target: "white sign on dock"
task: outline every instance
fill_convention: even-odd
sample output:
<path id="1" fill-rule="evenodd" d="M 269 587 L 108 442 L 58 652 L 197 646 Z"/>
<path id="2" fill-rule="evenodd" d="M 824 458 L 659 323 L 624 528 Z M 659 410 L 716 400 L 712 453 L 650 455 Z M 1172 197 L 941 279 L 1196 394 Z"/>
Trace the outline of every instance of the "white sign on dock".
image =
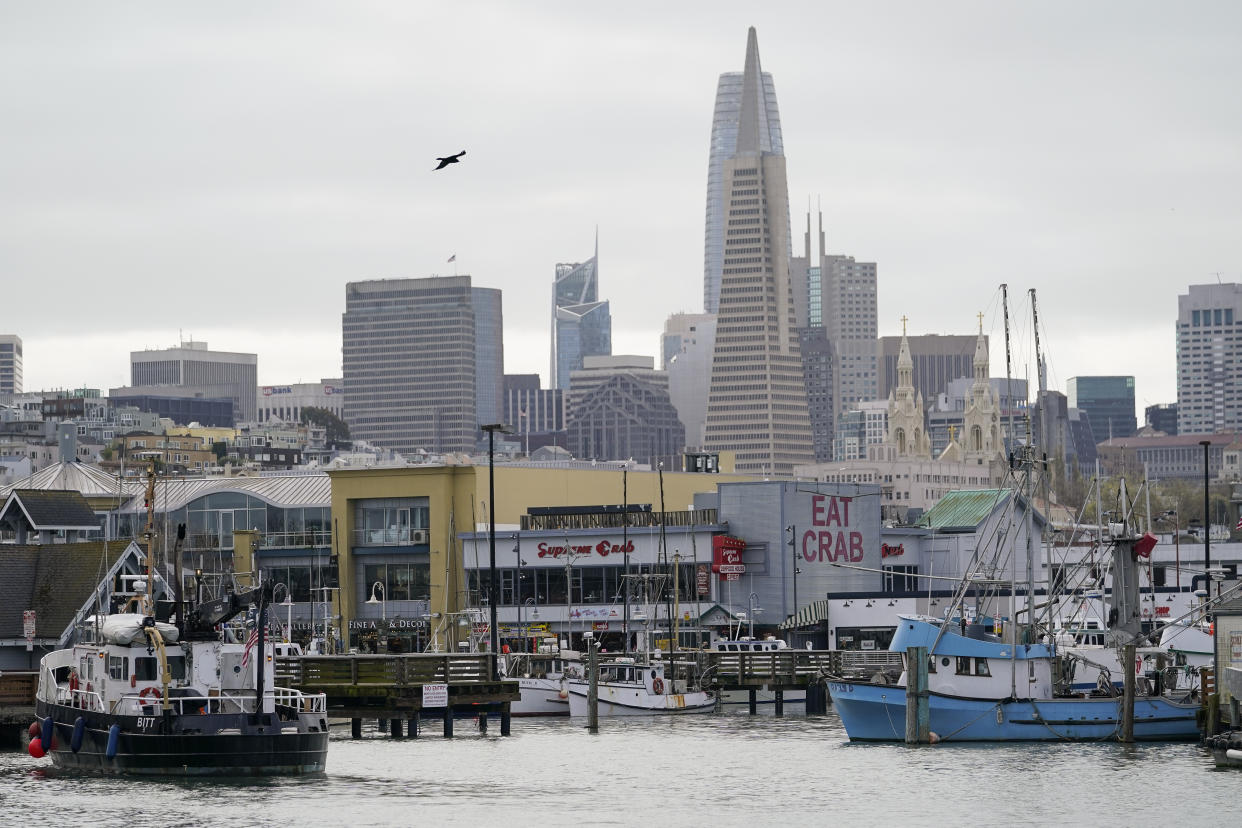
<path id="1" fill-rule="evenodd" d="M 425 684 L 422 688 L 422 708 L 447 707 L 448 703 L 448 685 L 445 683 L 438 683 L 434 684 Z"/>

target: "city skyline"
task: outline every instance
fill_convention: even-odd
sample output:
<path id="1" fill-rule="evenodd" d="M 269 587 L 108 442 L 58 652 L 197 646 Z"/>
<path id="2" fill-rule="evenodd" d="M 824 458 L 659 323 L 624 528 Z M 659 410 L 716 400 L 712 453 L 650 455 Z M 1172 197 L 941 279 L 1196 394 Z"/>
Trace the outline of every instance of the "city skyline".
<path id="1" fill-rule="evenodd" d="M 1225 3 L 1172 13 L 1115 4 L 979 10 L 978 3 L 867 9 L 806 4 L 759 11 L 748 5 L 696 4 L 665 10 L 657 26 L 641 13 L 553 6 L 523 12 L 485 4 L 461 19 L 440 10 L 220 6 L 192 13 L 154 4 L 109 10 L 74 4 L 0 11 L 0 66 L 25 82 L 0 90 L 14 127 L 0 138 L 0 171 L 9 183 L 1 208 L 7 307 L 0 329 L 23 338 L 26 390 L 126 384 L 129 352 L 192 338 L 260 356 L 260 385 L 340 375 L 340 288 L 357 280 L 471 272 L 476 283 L 506 292 L 506 373 L 547 373 L 547 271 L 598 225 L 612 287 L 613 353 L 656 355 L 667 315 L 702 310 L 704 168 L 719 74 L 737 68 L 737 43 L 754 24 L 779 97 L 792 209 L 823 208 L 829 249 L 879 263 L 879 335 L 896 335 L 908 313 L 911 333 L 969 334 L 982 309 L 996 377 L 1005 374 L 997 284 L 1008 281 L 1018 357 L 1014 377 L 1033 377 L 1026 289 L 1037 288 L 1051 387 L 1063 389 L 1071 375 L 1135 375 L 1138 406 L 1176 400 L 1174 338 L 1177 298 L 1191 284 L 1239 281 L 1236 190 L 1242 181 L 1239 113 L 1226 105 L 1241 59 L 1239 10 Z M 57 314 L 44 313 L 49 285 L 70 297 L 121 296 Z M 432 176 L 433 157 L 468 148 L 464 162 Z M 833 51 L 820 48 L 826 28 L 848 35 Z M 132 287 L 141 290 L 143 314 L 133 312 Z"/>

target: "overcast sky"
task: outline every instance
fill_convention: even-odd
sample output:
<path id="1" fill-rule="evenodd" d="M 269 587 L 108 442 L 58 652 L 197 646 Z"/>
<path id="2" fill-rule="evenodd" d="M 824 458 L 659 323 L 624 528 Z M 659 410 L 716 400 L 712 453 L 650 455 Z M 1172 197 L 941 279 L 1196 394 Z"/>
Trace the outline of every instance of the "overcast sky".
<path id="1" fill-rule="evenodd" d="M 993 340 L 993 375 L 1005 374 L 998 284 L 1009 282 L 1018 377 L 1033 371 L 1028 288 L 1038 290 L 1041 339 L 1055 389 L 1077 374 L 1134 374 L 1139 406 L 1175 399 L 1174 323 L 1177 295 L 1193 283 L 1242 280 L 1242 3 L 852 3 L 384 3 L 5 2 L 0 7 L 0 330 L 24 338 L 26 389 L 125 384 L 129 351 L 195 337 L 221 350 L 258 352 L 260 383 L 310 381 L 340 373 L 340 319 L 348 280 L 439 275 L 469 272 L 477 285 L 504 289 L 506 370 L 547 374 L 550 291 L 555 263 L 587 259 L 599 227 L 601 295 L 612 301 L 614 352 L 654 354 L 668 313 L 701 310 L 707 155 L 717 75 L 743 69 L 747 26 L 757 26 L 763 69 L 773 74 L 781 115 L 795 228 L 803 225 L 808 200 L 821 203 L 831 251 L 878 263 L 880 332 L 899 333 L 903 313 L 913 333 L 971 333 L 980 310 Z M 463 149 L 465 162 L 433 175 L 434 158 Z"/>

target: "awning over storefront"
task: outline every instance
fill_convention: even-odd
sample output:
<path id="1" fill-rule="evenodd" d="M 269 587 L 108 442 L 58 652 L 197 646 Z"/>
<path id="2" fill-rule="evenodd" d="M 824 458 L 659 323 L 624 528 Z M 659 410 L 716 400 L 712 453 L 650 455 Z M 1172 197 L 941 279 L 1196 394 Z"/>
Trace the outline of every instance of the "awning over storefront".
<path id="1" fill-rule="evenodd" d="M 800 608 L 796 614 L 789 617 L 778 626 L 779 630 L 800 629 L 816 625 L 828 620 L 828 601 L 824 599 L 815 601 Z"/>

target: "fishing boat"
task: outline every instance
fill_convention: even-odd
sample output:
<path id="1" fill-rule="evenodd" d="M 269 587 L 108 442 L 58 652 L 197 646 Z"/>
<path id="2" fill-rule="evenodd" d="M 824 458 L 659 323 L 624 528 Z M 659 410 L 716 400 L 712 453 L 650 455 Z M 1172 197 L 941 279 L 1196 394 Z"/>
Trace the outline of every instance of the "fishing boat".
<path id="1" fill-rule="evenodd" d="M 902 614 L 889 650 L 902 653 L 904 670 L 895 685 L 838 679 L 829 681 L 829 692 L 851 741 L 897 741 L 905 739 L 907 688 L 912 670 L 922 671 L 924 665 L 910 663 L 909 647 L 926 648 L 927 707 L 932 741 L 1119 740 L 1125 729 L 1125 702 L 1110 681 L 1088 691 L 1076 690 L 1058 679 L 1056 638 L 1042 631 L 1031 620 L 1021 625 L 983 614 L 966 612 L 965 600 L 973 581 L 997 582 L 973 571 L 958 588 L 949 618 Z M 1138 559 L 1149 553 L 1156 538 L 1135 533 L 1126 519 L 1110 526 L 1113 581 L 1105 646 L 1115 649 L 1147 643 L 1140 616 Z M 1181 740 L 1198 738 L 1196 716 L 1200 705 L 1188 694 L 1164 694 L 1159 682 L 1135 682 L 1132 722 L 1134 740 Z M 1032 446 L 1022 449 L 1019 459 L 1028 471 L 1034 466 Z M 1120 500 L 1127 503 L 1123 481 Z M 1010 617 L 1031 609 L 1013 610 Z"/>
<path id="2" fill-rule="evenodd" d="M 711 691 L 691 689 L 684 686 L 682 681 L 665 680 L 665 663 L 654 655 L 641 663 L 636 658 L 622 657 L 600 665 L 597 688 L 598 700 L 598 715 L 603 716 L 647 716 L 673 714 L 709 713 L 714 711 L 716 698 Z M 577 717 L 588 715 L 589 680 L 585 677 L 568 680 L 567 685 L 570 714 Z"/>
<path id="3" fill-rule="evenodd" d="M 56 767 L 122 774 L 184 776 L 213 775 L 240 776 L 319 773 L 325 770 L 328 740 L 325 697 L 275 686 L 271 668 L 273 649 L 266 636 L 267 608 L 282 597 L 268 580 L 249 590 L 228 590 L 214 600 L 195 603 L 182 599 L 180 571 L 175 582 L 176 601 L 155 602 L 156 573 L 151 568 L 152 506 L 148 507 L 147 572 L 140 595 L 115 612 L 94 614 L 80 629 L 78 642 L 41 658 L 36 703 L 37 721 L 31 725 L 30 754 L 38 759 L 48 754 Z M 229 622 L 244 616 L 253 604 L 253 625 L 228 628 Z M 154 471 L 148 477 L 147 503 L 154 504 Z M 184 524 L 178 529 L 177 558 L 184 535 Z"/>
<path id="4" fill-rule="evenodd" d="M 510 704 L 511 716 L 529 717 L 540 716 L 570 716 L 568 680 L 583 676 L 580 654 L 576 651 L 562 649 L 553 644 L 546 652 L 532 653 L 509 653 L 501 656 L 501 668 L 505 678 L 517 680 L 521 696 L 519 700 Z"/>

